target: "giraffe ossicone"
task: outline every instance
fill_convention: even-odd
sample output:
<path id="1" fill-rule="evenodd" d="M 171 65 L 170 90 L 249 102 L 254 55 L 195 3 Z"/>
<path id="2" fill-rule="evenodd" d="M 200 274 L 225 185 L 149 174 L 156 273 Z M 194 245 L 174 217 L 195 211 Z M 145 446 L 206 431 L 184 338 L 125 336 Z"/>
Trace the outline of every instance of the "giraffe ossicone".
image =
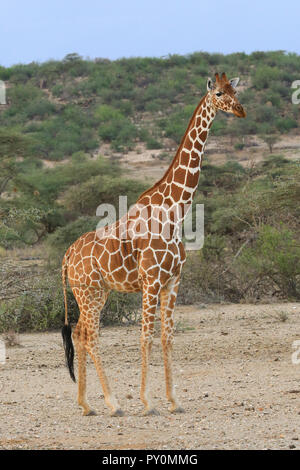
<path id="1" fill-rule="evenodd" d="M 73 337 L 78 360 L 78 403 L 83 409 L 84 416 L 93 414 L 86 400 L 86 355 L 90 355 L 95 365 L 103 391 L 105 401 L 114 417 L 124 414 L 110 388 L 102 363 L 99 344 L 99 325 L 100 313 L 111 290 L 126 292 L 142 292 L 142 321 L 141 344 L 142 368 L 140 397 L 145 407 L 145 414 L 155 414 L 149 394 L 149 362 L 154 330 L 154 321 L 157 304 L 160 299 L 161 319 L 161 336 L 165 374 L 167 398 L 171 404 L 170 411 L 175 413 L 183 411 L 176 397 L 173 382 L 171 355 L 174 327 L 174 310 L 181 272 L 186 258 L 185 251 L 180 235 L 180 227 L 193 200 L 198 183 L 202 164 L 202 158 L 209 131 L 218 110 L 232 113 L 238 117 L 245 117 L 246 113 L 236 97 L 235 87 L 238 81 L 237 77 L 229 81 L 224 73 L 220 76 L 215 73 L 215 83 L 209 78 L 207 82 L 207 92 L 195 109 L 175 156 L 167 171 L 159 181 L 141 195 L 134 206 L 116 222 L 106 228 L 102 227 L 92 232 L 85 233 L 69 247 L 63 259 L 62 268 L 62 275 L 65 303 L 65 325 L 62 331 L 63 335 L 67 362 L 71 376 L 75 380 L 73 369 L 74 352 L 72 338 Z M 80 310 L 78 322 L 72 336 L 68 321 L 66 287 L 67 278 Z"/>

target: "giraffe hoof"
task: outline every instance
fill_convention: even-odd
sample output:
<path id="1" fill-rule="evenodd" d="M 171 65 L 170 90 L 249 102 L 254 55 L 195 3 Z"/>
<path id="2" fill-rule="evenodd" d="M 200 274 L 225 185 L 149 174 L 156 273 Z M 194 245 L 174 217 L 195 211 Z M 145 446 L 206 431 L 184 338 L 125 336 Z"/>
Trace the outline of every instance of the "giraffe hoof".
<path id="1" fill-rule="evenodd" d="M 83 412 L 83 416 L 95 416 L 98 414 L 93 410 L 88 410 L 90 411 L 85 411 Z"/>
<path id="2" fill-rule="evenodd" d="M 154 408 L 150 408 L 152 409 L 146 410 L 144 411 L 143 415 L 146 416 L 158 416 L 160 415 L 159 411 L 158 411 Z"/>
<path id="3" fill-rule="evenodd" d="M 186 413 L 185 412 L 184 408 L 180 407 L 182 406 L 178 406 L 176 407 L 172 408 L 174 407 L 169 408 L 169 411 L 174 414 Z"/>
<path id="4" fill-rule="evenodd" d="M 122 409 L 119 408 L 117 409 L 116 410 L 111 412 L 111 416 L 114 417 L 120 417 L 124 416 L 124 411 L 123 413 Z"/>

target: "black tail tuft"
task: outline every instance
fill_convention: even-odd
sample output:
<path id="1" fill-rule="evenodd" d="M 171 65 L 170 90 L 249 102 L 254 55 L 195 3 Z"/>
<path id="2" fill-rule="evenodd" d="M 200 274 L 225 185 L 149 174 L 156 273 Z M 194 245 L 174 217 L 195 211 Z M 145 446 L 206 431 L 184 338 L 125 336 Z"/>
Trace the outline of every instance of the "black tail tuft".
<path id="1" fill-rule="evenodd" d="M 72 335 L 71 326 L 68 324 L 63 326 L 62 331 L 63 345 L 64 345 L 66 360 L 66 364 L 69 370 L 71 378 L 75 383 L 76 381 L 74 373 L 74 350 L 71 333 Z"/>

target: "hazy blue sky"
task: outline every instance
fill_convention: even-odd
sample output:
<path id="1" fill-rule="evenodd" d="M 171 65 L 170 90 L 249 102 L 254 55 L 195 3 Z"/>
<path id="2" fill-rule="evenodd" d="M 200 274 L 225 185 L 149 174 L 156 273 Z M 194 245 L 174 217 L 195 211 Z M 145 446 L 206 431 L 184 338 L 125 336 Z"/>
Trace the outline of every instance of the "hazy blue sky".
<path id="1" fill-rule="evenodd" d="M 12 64 L 63 58 L 67 53 L 77 52 L 85 57 L 104 57 L 112 59 L 136 56 L 162 56 L 175 53 L 182 54 L 198 51 L 218 52 L 227 53 L 241 51 L 249 53 L 255 50 L 276 50 L 280 49 L 300 53 L 299 27 L 300 23 L 300 0 L 278 0 L 213 0 L 209 1 L 195 0 L 61 0 L 8 0 L 1 2 L 0 15 L 0 64 L 7 66 Z"/>

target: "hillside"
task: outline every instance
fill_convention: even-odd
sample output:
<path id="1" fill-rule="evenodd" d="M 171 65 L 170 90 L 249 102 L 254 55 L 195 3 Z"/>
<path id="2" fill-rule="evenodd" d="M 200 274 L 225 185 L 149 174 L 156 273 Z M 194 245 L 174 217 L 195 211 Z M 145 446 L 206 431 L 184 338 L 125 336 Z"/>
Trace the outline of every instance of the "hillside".
<path id="1" fill-rule="evenodd" d="M 118 195 L 127 195 L 130 206 L 141 192 L 162 175 L 174 154 L 195 107 L 206 91 L 207 77 L 223 71 L 230 77 L 240 76 L 239 99 L 247 111 L 247 119 L 240 120 L 220 112 L 214 123 L 206 150 L 205 161 L 195 202 L 205 205 L 205 245 L 201 252 L 192 253 L 188 258 L 179 299 L 183 303 L 214 301 L 248 301 L 296 299 L 300 296 L 299 205 L 300 106 L 292 103 L 292 82 L 300 77 L 300 56 L 280 51 L 224 55 L 199 52 L 186 56 L 171 56 L 164 58 L 135 58 L 112 61 L 104 59 L 84 60 L 76 54 L 70 54 L 60 61 L 16 65 L 10 68 L 0 67 L 0 80 L 6 81 L 7 105 L 0 105 L 0 246 L 2 286 L 0 316 L 0 331 L 9 327 L 41 329 L 58 325 L 64 312 L 59 284 L 59 266 L 65 249 L 85 231 L 94 230 L 98 220 L 95 216 L 98 205 L 104 202 L 118 206 Z M 121 303 L 111 303 L 117 319 L 125 317 L 133 304 Z M 49 321 L 45 324 L 41 305 L 45 306 Z M 34 262 L 25 264 L 29 257 Z M 16 318 L 16 307 L 21 314 Z M 74 318 L 77 309 L 73 303 Z"/>
<path id="2" fill-rule="evenodd" d="M 158 150 L 172 149 L 179 143 L 191 113 L 206 90 L 206 79 L 217 71 L 225 71 L 228 76 L 240 76 L 239 98 L 247 110 L 247 120 L 236 120 L 220 112 L 212 130 L 212 136 L 228 136 L 232 139 L 228 151 L 253 144 L 252 136 L 276 135 L 279 141 L 287 135 L 295 135 L 299 126 L 299 107 L 291 102 L 291 83 L 299 78 L 300 68 L 300 56 L 278 52 L 257 52 L 250 55 L 239 53 L 228 55 L 200 53 L 183 56 L 172 56 L 162 59 L 146 58 L 124 59 L 111 62 L 104 59 L 85 61 L 75 54 L 70 54 L 61 62 L 51 61 L 40 64 L 17 65 L 10 68 L 0 67 L 0 79 L 6 81 L 8 109 L 1 109 L 1 127 L 18 129 L 33 139 L 31 153 L 38 158 L 58 161 L 69 157 L 77 151 L 95 153 L 102 143 L 109 143 L 113 153 L 127 152 L 137 147 L 139 142 L 145 143 L 147 149 Z"/>

